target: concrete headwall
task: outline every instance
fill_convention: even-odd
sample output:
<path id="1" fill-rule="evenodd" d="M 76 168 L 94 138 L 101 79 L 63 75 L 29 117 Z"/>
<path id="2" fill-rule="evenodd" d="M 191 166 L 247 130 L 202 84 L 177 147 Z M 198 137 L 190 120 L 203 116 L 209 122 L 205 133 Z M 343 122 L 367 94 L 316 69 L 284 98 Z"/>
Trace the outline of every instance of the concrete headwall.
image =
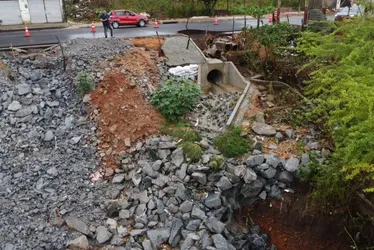
<path id="1" fill-rule="evenodd" d="M 232 62 L 223 62 L 217 59 L 207 59 L 206 64 L 200 64 L 199 67 L 198 78 L 198 82 L 201 86 L 202 89 L 209 87 L 211 83 L 208 79 L 208 74 L 215 70 L 222 74 L 222 82 L 218 82 L 215 84 L 220 84 L 220 83 L 232 85 L 240 89 L 244 90 L 247 86 L 247 82 Z"/>

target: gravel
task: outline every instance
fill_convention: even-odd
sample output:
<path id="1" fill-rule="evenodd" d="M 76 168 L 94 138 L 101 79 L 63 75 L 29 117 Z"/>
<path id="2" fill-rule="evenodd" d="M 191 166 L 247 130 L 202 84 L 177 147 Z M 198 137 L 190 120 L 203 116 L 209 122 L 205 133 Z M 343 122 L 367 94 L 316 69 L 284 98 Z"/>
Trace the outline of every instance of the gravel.
<path id="1" fill-rule="evenodd" d="M 95 135 L 96 124 L 87 119 L 87 112 L 74 88 L 74 79 L 77 71 L 86 70 L 96 75 L 92 62 L 105 61 L 110 62 L 111 56 L 116 55 L 130 47 L 116 38 L 109 43 L 101 39 L 77 39 L 63 44 L 65 55 L 71 60 L 65 73 L 62 69 L 62 62 L 59 49 L 55 49 L 55 53 L 15 57 L 9 57 L 5 54 L 0 54 L 11 73 L 6 73 L 6 69 L 0 69 L 0 75 L 9 77 L 1 77 L 0 84 L 0 224 L 0 248 L 9 249 L 14 245 L 14 249 L 64 249 L 68 241 L 71 246 L 78 245 L 87 250 L 86 238 L 82 234 L 92 236 L 88 226 L 97 227 L 105 218 L 105 211 L 102 206 L 103 201 L 111 189 L 100 183 L 92 184 L 88 176 L 97 170 L 99 165 L 95 147 L 87 143 L 85 137 Z"/>
<path id="2" fill-rule="evenodd" d="M 86 70 L 94 75 L 97 82 L 104 76 L 98 70 L 101 66 L 91 62 L 99 62 L 110 68 L 113 64 L 113 58 L 130 47 L 120 39 L 107 40 L 101 39 L 77 39 L 63 44 L 65 54 L 69 59 L 67 71 L 63 72 L 60 58 L 53 53 L 47 56 L 37 56 L 16 62 L 8 58 L 4 60 L 14 72 L 18 72 L 13 83 L 0 69 L 0 171 L 0 249 L 65 249 L 65 247 L 87 249 L 97 246 L 120 246 L 124 249 L 158 249 L 164 242 L 177 249 L 272 249 L 267 239 L 257 229 L 254 233 L 245 229 L 232 230 L 233 214 L 242 204 L 251 204 L 257 200 L 271 198 L 281 199 L 284 189 L 288 187 L 298 174 L 301 164 L 306 164 L 308 158 L 304 155 L 301 161 L 295 157 L 285 160 L 276 155 L 264 155 L 260 150 L 243 161 L 225 158 L 221 169 L 218 173 L 212 171 L 209 166 L 211 159 L 221 154 L 212 146 L 211 133 L 216 133 L 226 121 L 233 102 L 238 95 L 233 93 L 204 97 L 192 115 L 195 120 L 201 121 L 197 127 L 203 134 L 201 142 L 204 158 L 199 162 L 190 165 L 176 139 L 168 136 L 154 136 L 137 143 L 132 141 L 127 152 L 120 152 L 117 161 L 118 168 L 100 172 L 97 148 L 97 124 L 87 117 L 87 108 L 75 93 L 73 78 L 78 71 Z M 210 111 L 200 117 L 201 111 Z"/>

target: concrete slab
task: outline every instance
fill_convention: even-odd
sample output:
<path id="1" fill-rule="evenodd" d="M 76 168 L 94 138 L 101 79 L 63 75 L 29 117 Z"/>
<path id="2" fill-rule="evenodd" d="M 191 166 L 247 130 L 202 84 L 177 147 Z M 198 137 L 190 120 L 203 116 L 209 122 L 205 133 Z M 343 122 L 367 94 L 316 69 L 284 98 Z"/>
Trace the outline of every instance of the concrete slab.
<path id="1" fill-rule="evenodd" d="M 205 57 L 201 51 L 191 39 L 187 50 L 188 37 L 184 36 L 176 36 L 172 37 L 166 38 L 162 47 L 164 54 L 168 59 L 167 64 L 169 66 L 181 66 L 189 64 L 202 64 L 206 61 Z"/>

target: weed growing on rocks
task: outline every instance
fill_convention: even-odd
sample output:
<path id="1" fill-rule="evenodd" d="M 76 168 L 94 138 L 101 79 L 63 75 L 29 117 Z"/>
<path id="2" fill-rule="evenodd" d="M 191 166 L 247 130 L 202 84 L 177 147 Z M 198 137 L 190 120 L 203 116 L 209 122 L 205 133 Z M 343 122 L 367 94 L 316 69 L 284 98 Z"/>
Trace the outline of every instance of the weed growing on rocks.
<path id="1" fill-rule="evenodd" d="M 196 142 L 201 140 L 201 136 L 200 136 L 199 132 L 198 132 L 190 127 L 189 126 L 188 124 L 182 123 L 178 123 L 174 124 L 165 124 L 160 130 L 162 133 L 181 139 L 184 141 Z"/>
<path id="2" fill-rule="evenodd" d="M 217 136 L 214 140 L 214 144 L 223 155 L 230 158 L 240 156 L 248 152 L 250 148 L 250 146 L 249 141 L 245 138 L 241 137 L 241 133 L 243 132 L 242 128 L 238 126 L 234 126 L 231 130 L 226 131 L 223 135 Z"/>
<path id="3" fill-rule="evenodd" d="M 197 131 L 193 129 L 188 124 L 181 122 L 172 124 L 166 124 L 160 129 L 162 133 L 181 139 L 183 141 L 178 145 L 182 148 L 185 155 L 193 163 L 197 162 L 201 159 L 202 155 L 202 151 L 201 147 L 196 143 L 201 140 L 201 136 Z"/>
<path id="4" fill-rule="evenodd" d="M 84 71 L 82 71 L 78 73 L 76 80 L 77 85 L 77 89 L 80 95 L 82 95 L 82 96 L 90 92 L 94 87 L 94 80 L 91 74 L 88 73 Z"/>
<path id="5" fill-rule="evenodd" d="M 169 120 L 174 121 L 178 120 L 180 116 L 192 111 L 201 94 L 200 87 L 189 80 L 185 79 L 172 79 L 174 80 L 169 80 L 159 86 L 156 91 L 152 95 L 152 103 L 155 107 L 159 109 L 162 114 Z"/>
<path id="6" fill-rule="evenodd" d="M 224 162 L 224 158 L 221 155 L 217 155 L 213 157 L 209 164 L 209 165 L 213 172 L 217 173 L 217 172 L 221 171 L 221 167 L 223 162 Z"/>
<path id="7" fill-rule="evenodd" d="M 189 161 L 194 163 L 197 162 L 201 159 L 202 155 L 202 151 L 201 147 L 197 144 L 193 142 L 187 141 L 183 142 L 179 145 L 182 147 L 183 151 L 187 158 L 191 160 Z"/>

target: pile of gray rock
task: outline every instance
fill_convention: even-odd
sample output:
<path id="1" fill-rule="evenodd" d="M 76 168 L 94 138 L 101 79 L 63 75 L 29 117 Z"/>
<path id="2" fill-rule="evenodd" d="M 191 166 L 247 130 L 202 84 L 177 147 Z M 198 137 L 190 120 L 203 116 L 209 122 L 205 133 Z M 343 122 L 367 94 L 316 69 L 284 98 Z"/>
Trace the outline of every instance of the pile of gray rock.
<path id="1" fill-rule="evenodd" d="M 211 94 L 204 96 L 200 99 L 193 112 L 188 115 L 188 118 L 195 127 L 197 129 L 207 136 L 213 137 L 219 133 L 221 133 L 226 126 L 226 122 L 227 122 L 241 94 L 240 92 L 228 92 L 215 95 Z"/>
<path id="2" fill-rule="evenodd" d="M 92 74 L 97 82 L 104 79 L 104 74 L 109 72 L 115 68 L 114 57 L 120 55 L 132 47 L 132 45 L 126 42 L 121 38 L 112 38 L 109 43 L 108 40 L 104 38 L 93 39 L 81 38 L 76 39 L 67 41 L 62 44 L 64 54 L 67 59 L 67 63 L 72 72 L 78 73 L 76 72 L 84 71 Z"/>
<path id="3" fill-rule="evenodd" d="M 0 70 L 0 229 L 0 249 L 64 249 L 68 240 L 75 237 L 75 233 L 64 226 L 65 222 L 63 218 L 78 218 L 93 225 L 100 225 L 105 217 L 105 210 L 101 200 L 112 195 L 114 191 L 101 183 L 93 185 L 88 177 L 99 165 L 96 154 L 96 147 L 87 144 L 85 140 L 86 136 L 95 137 L 97 126 L 88 119 L 86 109 L 76 95 L 74 79 L 67 73 L 63 72 L 60 56 L 54 53 L 36 55 L 21 59 L 3 53 L 0 57 L 6 67 Z M 100 58 L 99 53 L 104 59 L 109 54 L 111 56 L 121 50 L 114 47 L 108 50 L 108 46 L 101 47 L 99 38 L 92 59 L 89 54 L 84 57 L 83 52 L 87 45 L 75 40 L 66 45 L 66 54 L 73 59 L 73 65 L 68 64 L 68 70 L 75 65 L 79 67 L 76 55 L 80 55 L 86 60 L 81 67 L 93 67 L 93 63 Z M 123 45 L 122 50 L 128 48 Z M 90 40 L 94 44 L 96 40 Z"/>
<path id="4" fill-rule="evenodd" d="M 281 159 L 276 155 L 266 155 L 257 150 L 244 162 L 240 162 L 234 159 L 227 159 L 223 161 L 218 172 L 213 172 L 209 165 L 221 153 L 213 148 L 211 141 L 202 140 L 199 144 L 205 149 L 201 162 L 193 164 L 186 157 L 182 149 L 177 147 L 177 142 L 168 136 L 151 138 L 135 147 L 128 153 L 123 152 L 117 162 L 121 168 L 116 169 L 112 184 L 122 191 L 118 199 L 106 200 L 105 205 L 108 218 L 106 223 L 91 231 L 83 232 L 79 229 L 75 229 L 86 235 L 68 243 L 72 246 L 77 246 L 81 241 L 88 242 L 86 236 L 90 237 L 95 234 L 96 243 L 111 246 L 122 246 L 117 249 L 159 249 L 164 244 L 180 249 L 276 249 L 275 246 L 270 245 L 267 235 L 261 233 L 258 226 L 253 225 L 241 230 L 236 227 L 237 222 L 234 217 L 234 212 L 242 206 L 249 205 L 258 200 L 263 200 L 268 197 L 281 199 L 283 191 L 292 192 L 289 186 L 293 181 L 302 164 L 298 158 L 292 158 L 288 160 Z"/>
<path id="5" fill-rule="evenodd" d="M 233 159 L 223 159 L 219 166 L 219 171 L 213 171 L 210 166 L 221 155 L 212 145 L 212 140 L 208 137 L 199 143 L 204 152 L 200 162 L 192 164 L 174 139 L 168 136 L 153 137 L 143 142 L 139 142 L 128 152 L 121 152 L 113 178 L 109 181 L 91 182 L 89 177 L 99 168 L 98 153 L 92 138 L 96 138 L 96 125 L 87 116 L 87 111 L 80 98 L 76 97 L 73 77 L 76 71 L 84 70 L 100 73 L 94 62 L 99 61 L 113 65 L 113 56 L 126 50 L 129 46 L 119 41 L 117 45 L 121 48 L 101 46 L 101 39 L 87 41 L 83 39 L 64 43 L 65 52 L 69 60 L 67 73 L 62 70 L 60 58 L 56 55 L 31 57 L 17 62 L 3 53 L 3 61 L 14 74 L 0 70 L 0 247 L 7 250 L 22 249 L 86 249 L 98 245 L 112 249 L 115 245 L 119 249 L 158 249 L 164 244 L 180 249 L 276 249 L 269 242 L 267 235 L 260 232 L 259 227 L 254 225 L 238 230 L 234 216 L 237 209 L 268 197 L 281 199 L 283 190 L 292 191 L 289 187 L 299 171 L 308 161 L 307 154 L 300 160 L 294 157 L 286 161 L 275 155 L 266 155 L 256 149 L 244 162 Z M 217 128 L 222 126 L 235 94 L 207 97 L 215 111 L 207 121 L 216 123 Z M 88 136 L 92 144 L 87 143 Z"/>

